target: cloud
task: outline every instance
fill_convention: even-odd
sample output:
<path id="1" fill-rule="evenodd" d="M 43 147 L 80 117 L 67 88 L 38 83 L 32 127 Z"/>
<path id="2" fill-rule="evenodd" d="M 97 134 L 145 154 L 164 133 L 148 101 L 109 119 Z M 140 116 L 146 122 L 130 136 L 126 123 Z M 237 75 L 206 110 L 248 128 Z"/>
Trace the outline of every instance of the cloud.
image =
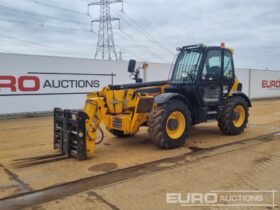
<path id="1" fill-rule="evenodd" d="M 118 22 L 113 23 L 115 41 L 118 52 L 121 47 L 126 60 L 132 57 L 139 59 L 157 62 L 163 62 L 172 61 L 176 47 L 190 44 L 203 43 L 207 45 L 218 45 L 223 41 L 235 50 L 235 61 L 237 67 L 280 69 L 280 61 L 278 57 L 280 53 L 280 0 L 234 0 L 198 0 L 194 1 L 178 0 L 171 1 L 163 0 L 143 1 L 133 0 L 124 0 L 125 14 L 120 12 L 121 4 L 112 4 L 111 11 L 112 15 L 121 18 L 121 31 L 118 30 Z M 47 1 L 39 0 L 16 0 L 12 1 L 2 0 L 0 4 L 0 33 L 1 51 L 24 53 L 33 53 L 53 55 L 62 55 L 80 57 L 93 57 L 97 41 L 98 24 L 94 25 L 94 34 L 90 32 L 90 21 L 94 18 L 98 18 L 99 8 L 91 9 L 92 17 L 87 16 L 87 4 L 91 0 L 51 0 Z"/>

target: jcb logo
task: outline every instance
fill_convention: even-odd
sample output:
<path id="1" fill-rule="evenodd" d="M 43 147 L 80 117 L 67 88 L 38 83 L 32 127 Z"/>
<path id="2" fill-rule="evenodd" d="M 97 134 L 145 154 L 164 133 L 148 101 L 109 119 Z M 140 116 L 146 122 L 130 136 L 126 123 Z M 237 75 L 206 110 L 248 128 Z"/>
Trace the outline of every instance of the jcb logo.
<path id="1" fill-rule="evenodd" d="M 5 89 L 9 89 L 11 92 L 15 92 L 19 91 L 24 92 L 34 92 L 39 91 L 40 87 L 40 80 L 38 77 L 34 76 L 21 76 L 17 78 L 18 77 L 12 76 L 0 76 L 0 91 L 5 88 Z"/>

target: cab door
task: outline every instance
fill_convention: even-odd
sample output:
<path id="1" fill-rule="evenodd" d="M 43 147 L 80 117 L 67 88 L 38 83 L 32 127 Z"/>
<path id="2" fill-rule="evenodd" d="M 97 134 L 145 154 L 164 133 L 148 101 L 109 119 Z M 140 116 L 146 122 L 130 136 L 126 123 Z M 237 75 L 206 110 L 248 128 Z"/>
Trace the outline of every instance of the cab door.
<path id="1" fill-rule="evenodd" d="M 199 86 L 200 86 L 200 92 L 202 99 L 203 106 L 220 105 L 222 100 L 222 86 L 223 88 L 222 81 L 222 62 L 222 53 L 223 55 L 221 48 L 216 48 L 218 49 L 209 49 L 206 56 Z"/>
<path id="2" fill-rule="evenodd" d="M 234 65 L 232 54 L 229 50 L 225 49 L 224 48 L 223 57 L 223 98 L 226 99 L 228 98 L 228 94 L 229 94 L 231 90 L 235 80 Z"/>

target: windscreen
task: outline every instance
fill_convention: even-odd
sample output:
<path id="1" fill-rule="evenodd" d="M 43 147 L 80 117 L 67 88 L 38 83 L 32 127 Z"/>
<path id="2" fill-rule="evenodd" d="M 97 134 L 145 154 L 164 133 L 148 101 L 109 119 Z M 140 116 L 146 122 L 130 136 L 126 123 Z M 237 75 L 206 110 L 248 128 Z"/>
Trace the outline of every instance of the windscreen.
<path id="1" fill-rule="evenodd" d="M 176 62 L 173 72 L 172 78 L 171 81 L 175 83 L 193 83 L 196 79 L 200 62 L 201 60 L 202 54 L 200 51 L 196 50 L 188 50 L 186 51 L 182 51 L 179 55 Z"/>

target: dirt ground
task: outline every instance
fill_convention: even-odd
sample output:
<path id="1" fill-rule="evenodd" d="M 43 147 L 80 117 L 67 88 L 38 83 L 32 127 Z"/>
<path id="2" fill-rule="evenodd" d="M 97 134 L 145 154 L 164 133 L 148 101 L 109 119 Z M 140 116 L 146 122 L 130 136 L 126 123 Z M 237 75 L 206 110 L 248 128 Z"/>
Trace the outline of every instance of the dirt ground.
<path id="1" fill-rule="evenodd" d="M 255 195 L 252 191 L 275 190 L 274 208 L 279 210 L 280 200 L 279 192 L 280 188 L 280 150 L 279 137 L 273 139 L 273 141 L 258 143 L 232 150 L 226 151 L 220 151 L 207 158 L 196 161 L 189 161 L 174 167 L 169 167 L 164 170 L 127 180 L 77 194 L 35 206 L 34 208 L 49 210 L 56 209 L 109 209 L 152 209 L 156 210 L 161 209 L 194 209 L 190 206 L 185 207 L 178 204 L 167 204 L 166 199 L 166 193 L 187 193 L 191 192 L 196 193 L 200 192 L 205 193 L 210 192 L 214 190 L 223 192 L 237 190 L 246 190 L 246 193 L 239 193 L 240 195 L 249 194 Z M 273 203 L 271 193 L 257 192 L 263 196 L 265 206 L 254 206 L 259 204 L 252 202 L 250 207 L 242 206 L 235 207 L 219 206 L 215 207 L 207 206 L 199 206 L 195 209 L 273 209 Z"/>
<path id="2" fill-rule="evenodd" d="M 52 117 L 25 118 L 19 119 L 0 120 L 0 199 L 57 186 L 86 178 L 110 173 L 124 169 L 134 167 L 169 158 L 175 158 L 181 155 L 191 154 L 194 148 L 205 150 L 235 142 L 243 141 L 242 146 L 245 140 L 251 141 L 265 135 L 280 132 L 280 99 L 276 100 L 254 101 L 253 107 L 250 111 L 249 125 L 244 133 L 235 137 L 224 136 L 220 133 L 216 122 L 202 124 L 193 128 L 187 143 L 184 147 L 168 151 L 159 149 L 149 141 L 146 128 L 141 129 L 137 136 L 126 139 L 118 139 L 106 132 L 104 142 L 97 146 L 97 155 L 86 161 L 78 161 L 74 159 L 70 159 L 34 166 L 22 168 L 17 168 L 12 164 L 15 159 L 55 153 L 52 146 Z M 218 156 L 211 156 L 212 152 L 207 152 L 210 156 L 199 163 L 172 168 L 168 163 L 161 163 L 166 167 L 166 171 L 154 173 L 128 181 L 79 194 L 43 205 L 43 209 L 64 209 L 68 206 L 75 209 L 71 203 L 76 202 L 82 205 L 77 209 L 87 209 L 94 206 L 98 209 L 115 209 L 114 204 L 118 204 L 118 209 L 129 209 L 136 197 L 140 196 L 142 190 L 141 186 L 145 186 L 145 196 L 150 195 L 153 199 L 146 202 L 135 201 L 139 209 L 153 207 L 153 200 L 158 208 L 176 208 L 176 206 L 166 206 L 166 202 L 162 202 L 166 188 L 172 192 L 182 192 L 183 185 L 185 191 L 206 191 L 210 189 L 237 189 L 241 187 L 248 189 L 279 189 L 279 173 L 280 169 L 279 158 L 279 136 L 275 135 L 272 141 L 253 145 L 249 152 L 243 148 Z M 254 164 L 256 160 L 265 158 L 262 165 Z M 176 180 L 175 184 L 168 180 Z M 221 177 L 227 177 L 226 181 Z M 189 183 L 184 185 L 177 183 Z M 89 198 L 90 202 L 84 202 Z M 122 203 L 122 199 L 128 201 Z"/>

